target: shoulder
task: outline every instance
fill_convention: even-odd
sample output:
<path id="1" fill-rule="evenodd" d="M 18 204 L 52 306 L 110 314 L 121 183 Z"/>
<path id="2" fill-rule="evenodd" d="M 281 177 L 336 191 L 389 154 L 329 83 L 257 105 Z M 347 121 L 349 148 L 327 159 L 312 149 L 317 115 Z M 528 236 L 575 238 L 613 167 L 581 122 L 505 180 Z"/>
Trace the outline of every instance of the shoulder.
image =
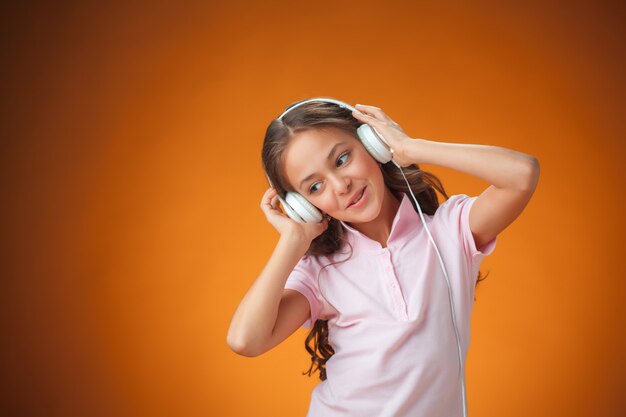
<path id="1" fill-rule="evenodd" d="M 440 203 L 439 209 L 444 208 L 452 208 L 460 205 L 467 202 L 473 198 L 465 194 L 456 194 L 451 196 L 441 204 Z"/>
<path id="2" fill-rule="evenodd" d="M 458 218 L 461 214 L 469 209 L 477 197 L 471 197 L 465 194 L 456 194 L 449 197 L 449 198 L 439 205 L 433 217 L 439 221 L 448 221 L 454 218 Z"/>
<path id="3" fill-rule="evenodd" d="M 448 232 L 453 232 L 456 234 L 463 234 L 468 228 L 469 216 L 472 206 L 477 199 L 477 196 L 470 196 L 466 194 L 456 194 L 451 196 L 438 207 L 433 217 L 432 222 L 441 227 Z"/>
<path id="4" fill-rule="evenodd" d="M 300 279 L 311 280 L 316 281 L 323 274 L 332 274 L 338 270 L 345 270 L 345 268 L 351 268 L 353 266 L 356 249 L 351 255 L 349 259 L 346 259 L 346 255 L 335 253 L 328 255 L 319 255 L 315 256 L 311 255 L 305 255 L 298 261 L 293 270 L 291 276 L 300 276 Z"/>
<path id="5" fill-rule="evenodd" d="M 294 268 L 294 271 L 297 272 L 303 273 L 307 275 L 316 274 L 322 267 L 322 262 L 319 256 L 308 255 L 304 255 L 299 259 Z"/>

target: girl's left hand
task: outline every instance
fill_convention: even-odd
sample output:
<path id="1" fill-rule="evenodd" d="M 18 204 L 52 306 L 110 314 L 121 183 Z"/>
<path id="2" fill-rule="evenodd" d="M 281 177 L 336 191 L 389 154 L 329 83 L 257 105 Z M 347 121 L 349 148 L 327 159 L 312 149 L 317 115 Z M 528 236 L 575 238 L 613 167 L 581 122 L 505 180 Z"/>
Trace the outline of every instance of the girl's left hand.
<path id="1" fill-rule="evenodd" d="M 411 139 L 406 134 L 402 128 L 377 107 L 358 104 L 354 107 L 360 112 L 352 112 L 353 116 L 358 120 L 375 128 L 378 133 L 383 136 L 383 139 L 393 151 L 393 160 L 403 168 L 415 164 L 404 156 L 404 147 Z"/>

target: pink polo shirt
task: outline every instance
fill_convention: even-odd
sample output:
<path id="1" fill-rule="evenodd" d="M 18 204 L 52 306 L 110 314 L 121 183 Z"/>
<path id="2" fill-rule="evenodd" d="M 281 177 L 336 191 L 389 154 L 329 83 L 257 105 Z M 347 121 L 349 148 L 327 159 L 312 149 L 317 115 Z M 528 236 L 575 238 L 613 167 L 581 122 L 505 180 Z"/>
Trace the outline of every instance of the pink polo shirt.
<path id="1" fill-rule="evenodd" d="M 357 416 L 362 417 L 462 417 L 461 374 L 446 282 L 438 258 L 410 195 L 404 194 L 393 221 L 387 248 L 342 222 L 354 251 L 350 261 L 321 268 L 325 265 L 348 258 L 351 249 L 346 245 L 338 252 L 329 256 L 301 258 L 286 281 L 285 287 L 301 292 L 310 302 L 311 316 L 302 326 L 307 328 L 318 319 L 328 320 L 329 342 L 336 353 L 326 362 L 327 379 L 317 384 L 312 393 L 307 417 Z M 478 251 L 469 226 L 469 211 L 476 197 L 460 194 L 452 196 L 440 205 L 433 216 L 423 214 L 441 255 L 451 284 L 462 354 L 465 361 L 470 339 L 470 318 L 474 301 L 475 284 L 481 260 L 495 249 L 496 237 Z"/>

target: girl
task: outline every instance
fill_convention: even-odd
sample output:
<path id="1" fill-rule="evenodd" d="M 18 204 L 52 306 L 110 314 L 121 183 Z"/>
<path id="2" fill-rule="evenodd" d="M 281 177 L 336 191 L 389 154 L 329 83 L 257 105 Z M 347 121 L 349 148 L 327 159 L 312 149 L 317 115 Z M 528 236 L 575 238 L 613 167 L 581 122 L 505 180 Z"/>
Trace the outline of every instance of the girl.
<path id="1" fill-rule="evenodd" d="M 305 343 L 313 364 L 323 381 L 314 388 L 307 416 L 466 416 L 463 362 L 469 348 L 471 315 L 481 260 L 495 249 L 497 235 L 518 217 L 531 198 L 539 177 L 539 163 L 533 156 L 494 146 L 447 143 L 411 138 L 379 108 L 365 105 L 350 106 L 337 100 L 320 98 L 296 102 L 268 126 L 262 150 L 263 165 L 272 186 L 264 193 L 260 208 L 280 236 L 272 256 L 233 314 L 227 341 L 232 350 L 244 356 L 258 356 L 279 344 L 301 326 L 311 329 Z M 477 176 L 491 184 L 478 196 L 454 195 L 449 198 L 437 177 L 419 168 L 420 163 L 436 164 Z M 287 192 L 298 193 L 325 217 L 319 222 L 302 222 L 285 207 L 288 216 L 280 212 L 279 197 Z M 360 130 L 361 124 L 375 128 L 394 159 L 382 164 L 365 145 Z M 435 189 L 447 199 L 440 206 Z"/>

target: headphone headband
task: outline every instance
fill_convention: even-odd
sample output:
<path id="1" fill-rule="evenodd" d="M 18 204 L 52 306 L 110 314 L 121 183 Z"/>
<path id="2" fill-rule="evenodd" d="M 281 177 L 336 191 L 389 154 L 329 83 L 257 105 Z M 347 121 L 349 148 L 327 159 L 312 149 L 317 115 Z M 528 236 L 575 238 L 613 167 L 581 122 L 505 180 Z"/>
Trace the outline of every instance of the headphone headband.
<path id="1" fill-rule="evenodd" d="M 294 105 L 290 107 L 281 114 L 278 118 L 278 120 L 282 120 L 282 117 L 290 111 L 300 106 L 310 102 L 325 102 L 332 103 L 336 104 L 341 107 L 346 108 L 352 111 L 359 111 L 352 106 L 346 103 L 339 100 L 327 98 L 320 97 L 318 98 L 314 98 L 305 100 Z"/>
<path id="2" fill-rule="evenodd" d="M 342 108 L 346 108 L 352 111 L 358 111 L 357 109 L 350 105 L 342 101 L 328 98 L 319 97 L 317 98 L 313 98 L 302 101 L 293 105 L 285 110 L 277 119 L 281 121 L 283 116 L 292 110 L 300 106 L 310 102 L 326 102 L 336 104 Z M 274 187 L 266 172 L 266 177 L 271 186 Z"/>

